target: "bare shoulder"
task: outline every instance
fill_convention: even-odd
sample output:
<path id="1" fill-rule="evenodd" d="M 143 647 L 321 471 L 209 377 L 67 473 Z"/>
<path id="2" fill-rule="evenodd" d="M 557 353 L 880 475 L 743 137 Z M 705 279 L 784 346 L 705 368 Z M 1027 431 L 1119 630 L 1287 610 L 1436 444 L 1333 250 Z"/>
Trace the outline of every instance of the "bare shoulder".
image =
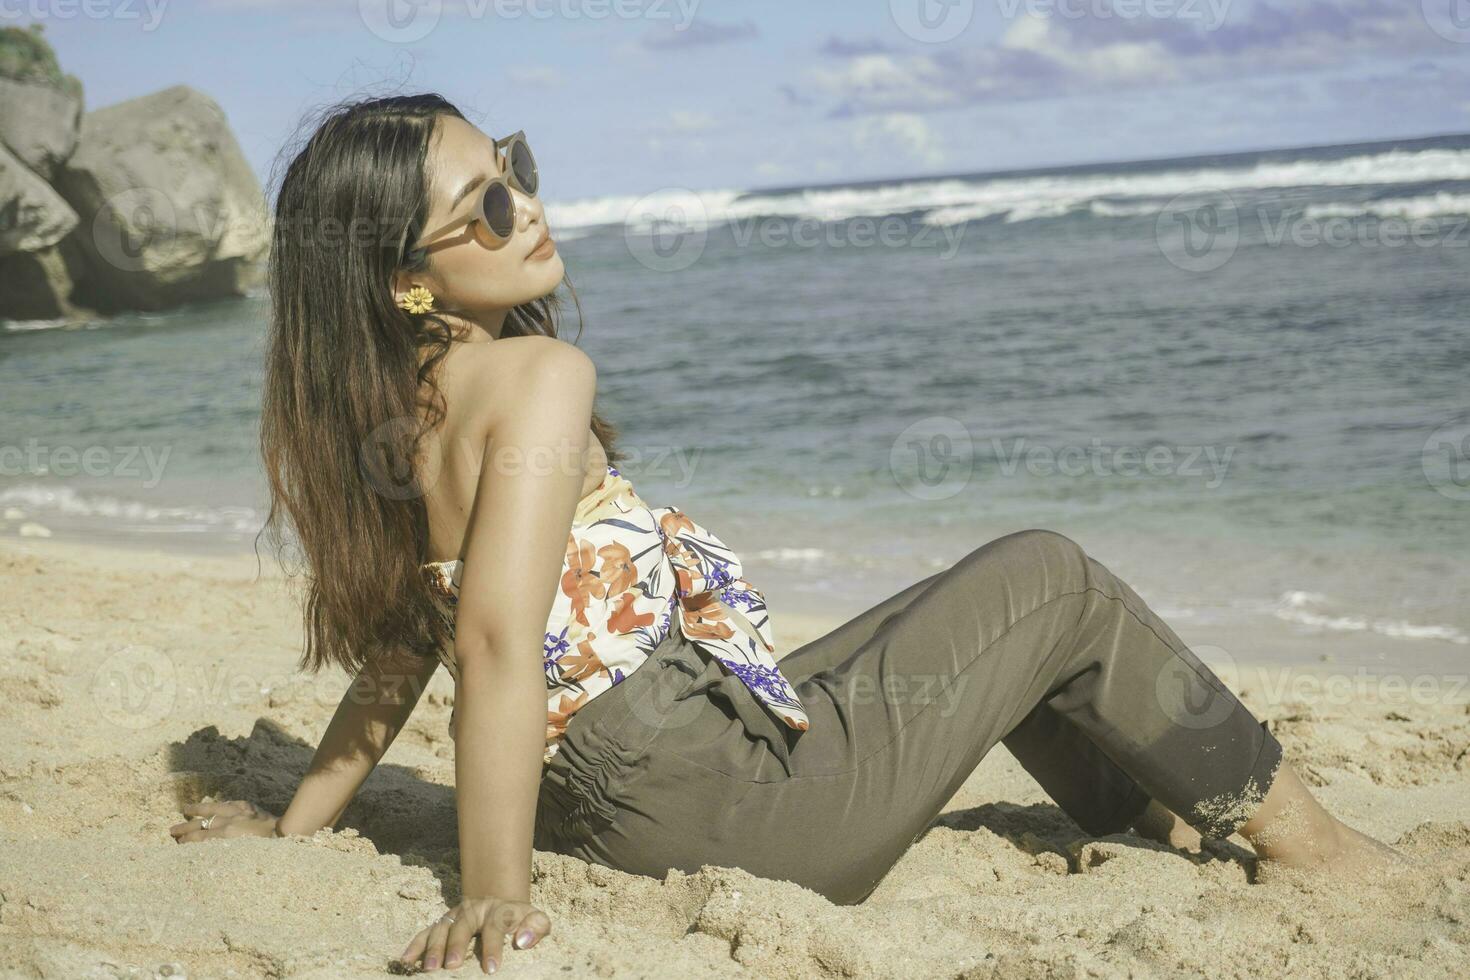
<path id="1" fill-rule="evenodd" d="M 557 390 L 578 396 L 573 402 L 595 392 L 596 367 L 584 350 L 558 338 L 546 336 L 518 336 L 485 343 L 457 345 L 444 364 L 441 381 L 451 405 L 457 405 L 460 425 L 484 432 L 493 430 L 512 410 L 530 404 L 553 405 L 562 400 L 554 397 Z"/>

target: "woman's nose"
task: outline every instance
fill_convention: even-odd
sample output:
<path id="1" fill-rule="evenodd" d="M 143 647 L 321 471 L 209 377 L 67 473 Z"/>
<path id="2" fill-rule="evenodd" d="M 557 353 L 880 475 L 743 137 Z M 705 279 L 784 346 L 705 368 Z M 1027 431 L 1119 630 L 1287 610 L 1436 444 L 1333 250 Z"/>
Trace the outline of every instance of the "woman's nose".
<path id="1" fill-rule="evenodd" d="M 517 190 L 511 189 L 516 196 L 516 210 L 519 217 L 522 231 L 532 225 L 544 222 L 544 213 L 541 202 L 538 196 L 528 196 Z"/>

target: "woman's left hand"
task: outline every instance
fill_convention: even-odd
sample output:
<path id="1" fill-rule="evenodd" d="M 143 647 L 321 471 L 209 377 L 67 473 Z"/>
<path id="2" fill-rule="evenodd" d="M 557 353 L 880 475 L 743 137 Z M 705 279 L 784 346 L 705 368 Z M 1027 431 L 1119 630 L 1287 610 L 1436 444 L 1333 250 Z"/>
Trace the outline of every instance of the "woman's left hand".
<path id="1" fill-rule="evenodd" d="M 550 932 L 551 920 L 546 913 L 528 902 L 487 897 L 463 900 L 432 925 L 420 931 L 401 955 L 400 961 L 410 966 L 422 959 L 422 969 L 427 972 L 443 966 L 449 970 L 460 966 L 473 937 L 480 936 L 480 966 L 485 973 L 494 972 L 502 962 L 504 936 L 513 933 L 512 946 L 521 949 L 529 948 Z"/>
<path id="2" fill-rule="evenodd" d="M 241 800 L 218 802 L 207 800 L 184 806 L 181 811 L 190 820 L 171 826 L 170 833 L 178 843 L 196 842 L 215 838 L 260 837 L 276 837 L 279 817 L 252 803 Z"/>

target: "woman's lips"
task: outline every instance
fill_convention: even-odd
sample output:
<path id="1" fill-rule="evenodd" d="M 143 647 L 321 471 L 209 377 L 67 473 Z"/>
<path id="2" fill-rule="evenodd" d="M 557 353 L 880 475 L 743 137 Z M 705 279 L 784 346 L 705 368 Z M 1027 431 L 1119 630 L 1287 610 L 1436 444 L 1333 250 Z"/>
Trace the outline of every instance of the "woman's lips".
<path id="1" fill-rule="evenodd" d="M 545 259 L 555 254 L 556 249 L 554 240 L 548 235 L 536 248 L 527 255 L 527 260 L 534 260 Z"/>

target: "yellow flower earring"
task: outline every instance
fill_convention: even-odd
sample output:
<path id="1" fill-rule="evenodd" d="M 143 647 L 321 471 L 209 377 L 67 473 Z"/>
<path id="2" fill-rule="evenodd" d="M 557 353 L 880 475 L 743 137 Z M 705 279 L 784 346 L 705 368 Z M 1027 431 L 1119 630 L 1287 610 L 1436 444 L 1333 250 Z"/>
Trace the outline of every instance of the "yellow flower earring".
<path id="1" fill-rule="evenodd" d="M 419 314 L 434 310 L 434 296 L 428 289 L 420 285 L 414 285 L 396 304 L 411 314 Z"/>

